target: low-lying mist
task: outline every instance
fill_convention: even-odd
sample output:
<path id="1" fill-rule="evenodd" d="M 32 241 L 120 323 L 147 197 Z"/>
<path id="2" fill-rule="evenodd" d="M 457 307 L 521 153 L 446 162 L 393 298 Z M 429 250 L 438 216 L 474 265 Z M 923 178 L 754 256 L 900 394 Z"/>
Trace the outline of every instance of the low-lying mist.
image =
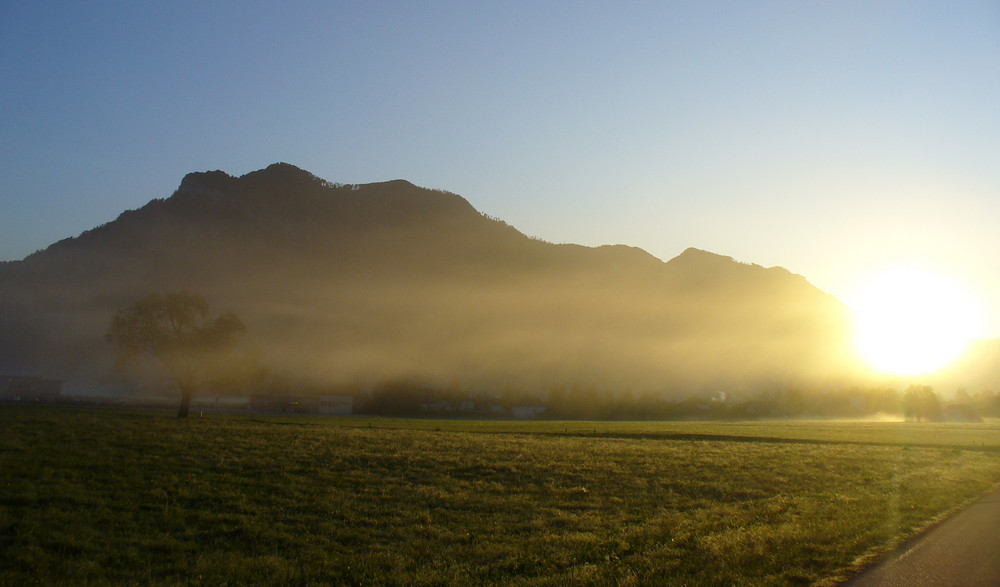
<path id="1" fill-rule="evenodd" d="M 528 238 L 502 222 L 482 216 L 460 197 L 396 182 L 354 187 L 329 184 L 293 167 L 278 165 L 236 179 L 219 172 L 189 175 L 174 196 L 125 213 L 115 221 L 0 269 L 0 369 L 67 379 L 67 388 L 136 389 L 136 383 L 113 373 L 112 349 L 102 338 L 115 311 L 150 293 L 187 289 L 205 297 L 217 312 L 234 312 L 247 326 L 246 346 L 270 372 L 304 387 L 369 391 L 389 381 L 406 380 L 469 394 L 517 392 L 537 396 L 561 389 L 590 389 L 613 395 L 649 395 L 669 399 L 794 388 L 820 393 L 861 383 L 864 377 L 851 348 L 847 311 L 838 301 L 781 268 L 767 269 L 692 249 L 665 264 L 637 248 L 555 245 Z"/>

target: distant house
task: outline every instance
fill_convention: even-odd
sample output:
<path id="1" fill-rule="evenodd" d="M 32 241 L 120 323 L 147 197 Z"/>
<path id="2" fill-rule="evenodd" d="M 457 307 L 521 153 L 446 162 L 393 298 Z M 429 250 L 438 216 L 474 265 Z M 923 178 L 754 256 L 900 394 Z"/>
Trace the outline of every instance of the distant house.
<path id="1" fill-rule="evenodd" d="M 534 418 L 545 411 L 547 407 L 541 406 L 515 406 L 511 408 L 511 415 L 516 418 L 527 419 Z"/>
<path id="2" fill-rule="evenodd" d="M 319 397 L 319 414 L 342 415 L 348 415 L 353 413 L 353 396 L 342 396 L 327 395 Z"/>
<path id="3" fill-rule="evenodd" d="M 283 412 L 288 411 L 289 398 L 285 395 L 269 394 L 256 394 L 249 397 L 249 409 L 256 412 Z"/>
<path id="4" fill-rule="evenodd" d="M 420 406 L 423 411 L 428 412 L 444 412 L 453 411 L 454 407 L 452 403 L 448 401 L 443 400 L 438 402 L 428 403 L 421 403 Z"/>
<path id="5" fill-rule="evenodd" d="M 60 397 L 62 381 L 32 376 L 20 376 L 0 375 L 0 400 L 9 401 L 27 401 L 42 402 L 54 401 Z"/>
<path id="6" fill-rule="evenodd" d="M 249 404 L 250 410 L 258 412 L 305 413 L 336 415 L 348 415 L 353 413 L 353 396 L 336 396 L 332 395 L 314 396 L 310 395 L 296 396 L 277 394 L 257 394 L 250 397 Z"/>

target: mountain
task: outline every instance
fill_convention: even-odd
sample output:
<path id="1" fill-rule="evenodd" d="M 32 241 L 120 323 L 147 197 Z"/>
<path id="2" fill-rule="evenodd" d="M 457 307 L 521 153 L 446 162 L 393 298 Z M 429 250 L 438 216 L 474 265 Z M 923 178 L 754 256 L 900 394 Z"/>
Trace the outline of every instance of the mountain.
<path id="1" fill-rule="evenodd" d="M 514 388 L 543 391 L 556 386 L 582 386 L 684 397 L 694 391 L 814 384 L 842 380 L 857 367 L 849 353 L 847 315 L 841 303 L 786 270 L 736 262 L 732 258 L 691 248 L 666 263 L 635 247 L 559 245 L 529 238 L 502 221 L 482 215 L 460 196 L 399 181 L 359 185 L 332 184 L 292 165 L 280 163 L 236 178 L 220 171 L 187 174 L 174 194 L 121 214 L 116 220 L 55 244 L 20 261 L 0 264 L 0 372 L 34 373 L 67 379 L 67 388 L 111 385 L 113 356 L 103 336 L 113 312 L 147 293 L 184 289 L 202 293 L 218 311 L 234 311 L 248 325 L 248 340 L 266 364 L 292 377 L 320 384 L 372 385 L 392 378 L 415 377 L 437 384 L 489 389 Z"/>

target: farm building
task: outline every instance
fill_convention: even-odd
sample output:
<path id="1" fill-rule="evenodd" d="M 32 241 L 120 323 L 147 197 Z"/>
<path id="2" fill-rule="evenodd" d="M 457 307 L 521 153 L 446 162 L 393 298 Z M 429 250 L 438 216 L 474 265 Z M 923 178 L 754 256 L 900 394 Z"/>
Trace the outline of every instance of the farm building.
<path id="1" fill-rule="evenodd" d="M 546 411 L 546 406 L 515 406 L 510 409 L 511 414 L 514 418 L 527 419 L 534 418 Z"/>
<path id="2" fill-rule="evenodd" d="M 314 413 L 334 415 L 350 415 L 353 411 L 353 398 L 349 396 L 341 396 L 329 395 L 313 396 L 309 395 L 297 396 L 274 394 L 258 394 L 250 397 L 249 406 L 252 411 L 263 412 L 302 413 Z"/>
<path id="3" fill-rule="evenodd" d="M 22 376 L 0 375 L 0 400 L 7 401 L 54 401 L 59 398 L 63 381 L 32 376 Z"/>
<path id="4" fill-rule="evenodd" d="M 347 415 L 351 414 L 353 410 L 353 397 L 349 396 L 341 396 L 327 395 L 319 397 L 319 413 L 324 414 Z"/>

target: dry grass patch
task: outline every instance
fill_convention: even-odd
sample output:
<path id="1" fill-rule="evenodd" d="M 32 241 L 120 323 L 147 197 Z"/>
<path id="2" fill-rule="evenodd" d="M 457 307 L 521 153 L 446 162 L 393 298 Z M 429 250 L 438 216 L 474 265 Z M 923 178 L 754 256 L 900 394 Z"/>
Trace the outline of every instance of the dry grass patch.
<path id="1" fill-rule="evenodd" d="M 234 418 L 178 421 L 168 415 L 0 407 L 4 433 L 0 441 L 0 583 L 221 583 L 319 583 L 688 584 L 783 584 L 819 582 L 851 564 L 857 558 L 908 536 L 932 518 L 984 492 L 1000 478 L 1000 457 L 990 452 L 873 444 L 675 440 L 640 437 L 452 431 L 281 423 Z"/>

